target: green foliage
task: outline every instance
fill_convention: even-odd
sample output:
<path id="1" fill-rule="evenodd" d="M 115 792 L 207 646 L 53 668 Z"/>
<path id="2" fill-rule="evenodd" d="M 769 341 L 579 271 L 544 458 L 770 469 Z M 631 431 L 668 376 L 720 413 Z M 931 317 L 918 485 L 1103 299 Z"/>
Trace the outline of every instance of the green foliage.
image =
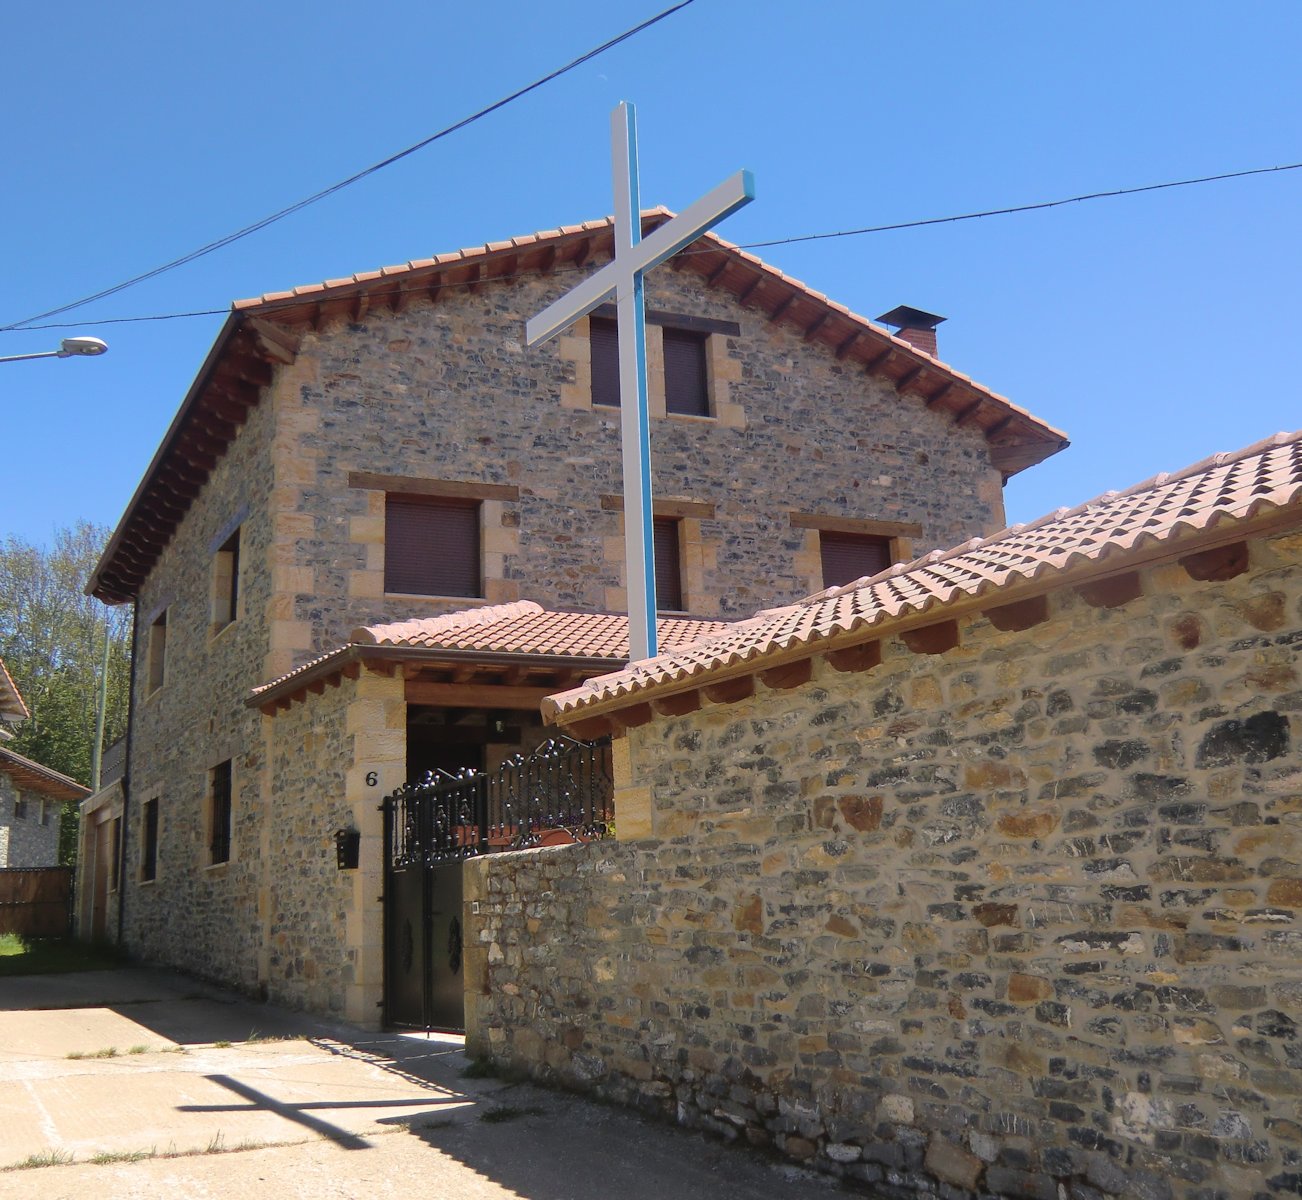
<path id="1" fill-rule="evenodd" d="M 0 935 L 0 978 L 22 975 L 59 973 L 109 969 L 121 966 L 124 960 L 113 947 L 97 946 L 67 938 L 22 938 L 15 934 Z"/>
<path id="2" fill-rule="evenodd" d="M 125 732 L 129 690 L 131 615 L 128 607 L 109 608 L 84 594 L 84 588 L 111 531 L 83 521 L 73 528 L 59 531 L 49 550 L 11 537 L 0 543 L 0 655 L 31 711 L 31 719 L 17 726 L 8 747 L 85 784 L 91 779 L 99 680 L 106 634 L 110 643 L 104 746 L 110 745 Z M 66 805 L 61 816 L 60 862 L 69 866 L 75 861 L 77 817 L 76 805 Z"/>

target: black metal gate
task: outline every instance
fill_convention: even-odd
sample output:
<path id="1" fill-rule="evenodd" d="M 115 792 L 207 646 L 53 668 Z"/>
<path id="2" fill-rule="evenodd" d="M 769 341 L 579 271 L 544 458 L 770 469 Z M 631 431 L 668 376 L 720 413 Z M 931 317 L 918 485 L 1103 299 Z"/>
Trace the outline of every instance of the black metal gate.
<path id="1" fill-rule="evenodd" d="M 423 780 L 400 787 L 383 801 L 385 840 L 385 1020 L 391 1026 L 460 1031 L 464 1029 L 464 990 L 462 976 L 462 862 L 469 856 L 532 847 L 552 841 L 584 841 L 606 836 L 613 818 L 609 740 L 588 744 L 563 737 L 548 741 L 528 757 L 516 756 L 493 772 L 428 772 Z"/>

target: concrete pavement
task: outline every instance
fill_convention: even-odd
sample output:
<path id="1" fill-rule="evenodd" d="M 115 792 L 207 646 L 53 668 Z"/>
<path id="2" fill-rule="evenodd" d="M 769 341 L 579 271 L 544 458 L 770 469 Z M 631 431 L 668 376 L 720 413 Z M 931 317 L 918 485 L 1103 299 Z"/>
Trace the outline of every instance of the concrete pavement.
<path id="1" fill-rule="evenodd" d="M 538 1200 L 617 1196 L 622 1200 L 703 1196 L 716 1200 L 757 1200 L 772 1196 L 828 1199 L 837 1189 L 816 1178 L 715 1141 L 569 1095 L 494 1079 L 470 1079 L 460 1037 L 374 1034 L 252 1002 L 167 972 L 130 970 L 0 980 L 0 1168 L 0 1197 L 218 1197 L 275 1193 L 278 1197 L 394 1197 L 433 1193 L 453 1200 L 522 1197 Z"/>

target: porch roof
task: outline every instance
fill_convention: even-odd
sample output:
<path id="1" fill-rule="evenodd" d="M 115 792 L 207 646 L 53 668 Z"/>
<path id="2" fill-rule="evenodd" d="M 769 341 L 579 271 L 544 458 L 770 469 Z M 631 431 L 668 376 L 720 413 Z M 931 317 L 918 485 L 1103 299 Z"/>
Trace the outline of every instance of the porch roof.
<path id="1" fill-rule="evenodd" d="M 550 610 L 531 600 L 461 610 L 436 617 L 359 627 L 352 632 L 347 643 L 254 690 L 245 702 L 270 714 L 347 675 L 356 676 L 362 666 L 391 673 L 400 666 L 409 683 L 409 698 L 414 702 L 453 703 L 458 695 L 467 703 L 472 696 L 485 707 L 536 708 L 546 694 L 586 678 L 620 668 L 628 661 L 628 620 L 625 614 Z M 665 647 L 681 649 L 731 628 L 728 622 L 688 617 L 662 617 L 657 620 L 658 639 Z"/>
<path id="2" fill-rule="evenodd" d="M 81 800 L 90 795 L 90 790 L 67 776 L 0 745 L 0 774 L 7 774 L 21 790 L 35 792 L 58 801 Z"/>
<path id="3" fill-rule="evenodd" d="M 884 635 L 899 633 L 925 653 L 943 650 L 940 627 L 962 613 L 985 611 L 1000 630 L 1025 628 L 1041 619 L 1030 603 L 1056 587 L 1114 584 L 1115 598 L 1097 601 L 1107 606 L 1126 595 L 1120 581 L 1146 563 L 1177 557 L 1195 579 L 1227 578 L 1246 567 L 1245 537 L 1258 531 L 1293 528 L 1302 523 L 1302 431 L 1277 435 L 1235 453 L 1215 455 L 1174 474 L 1161 474 L 1122 492 L 1109 492 L 1093 500 L 914 561 L 738 622 L 723 634 L 682 649 L 668 647 L 659 655 L 546 699 L 543 717 L 586 737 L 604 723 L 639 724 L 650 719 L 652 701 L 663 711 L 688 712 L 701 698 L 726 702 L 749 695 L 756 675 L 772 687 L 792 687 L 808 678 L 808 659 L 824 653 L 838 670 L 867 669 L 878 660 L 866 652 Z"/>

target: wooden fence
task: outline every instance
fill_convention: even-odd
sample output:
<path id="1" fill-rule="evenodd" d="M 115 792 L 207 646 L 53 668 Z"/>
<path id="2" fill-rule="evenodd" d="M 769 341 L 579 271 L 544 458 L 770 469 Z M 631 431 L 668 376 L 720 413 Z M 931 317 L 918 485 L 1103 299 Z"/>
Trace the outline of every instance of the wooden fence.
<path id="1" fill-rule="evenodd" d="M 10 868 L 0 870 L 0 934 L 10 932 L 29 937 L 65 937 L 71 933 L 73 870 L 65 866 L 34 869 Z"/>

